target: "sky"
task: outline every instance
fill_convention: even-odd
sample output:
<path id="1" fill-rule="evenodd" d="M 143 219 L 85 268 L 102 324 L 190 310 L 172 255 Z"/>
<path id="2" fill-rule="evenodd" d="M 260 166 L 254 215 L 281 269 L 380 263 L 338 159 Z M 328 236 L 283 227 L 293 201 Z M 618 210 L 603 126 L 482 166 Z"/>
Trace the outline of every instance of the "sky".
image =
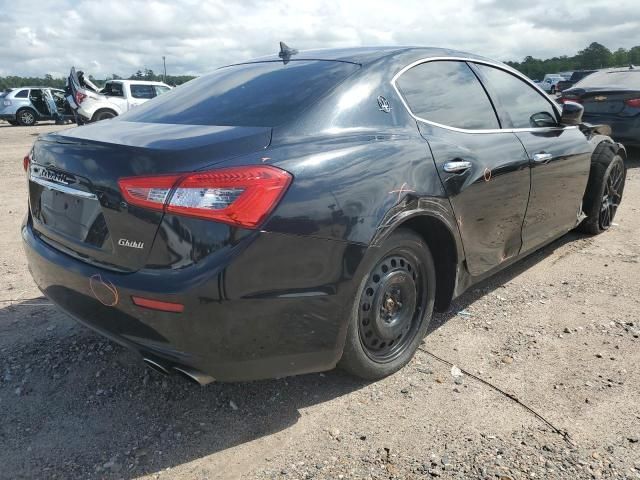
<path id="1" fill-rule="evenodd" d="M 166 56 L 167 74 L 203 74 L 221 66 L 277 52 L 280 39 L 296 49 L 386 45 L 414 45 L 444 47 L 475 53 L 499 60 L 521 60 L 528 55 L 540 58 L 574 54 L 595 40 L 613 50 L 640 45 L 640 10 L 638 0 L 420 0 L 351 0 L 335 1 L 313 0 L 175 0 L 165 1 L 107 0 L 99 1 L 71 0 L 40 1 L 20 0 L 0 0 L 0 75 L 65 76 L 73 65 L 98 78 L 107 78 L 113 73 L 127 77 L 139 69 L 149 68 L 160 74 L 162 70 L 162 56 Z"/>

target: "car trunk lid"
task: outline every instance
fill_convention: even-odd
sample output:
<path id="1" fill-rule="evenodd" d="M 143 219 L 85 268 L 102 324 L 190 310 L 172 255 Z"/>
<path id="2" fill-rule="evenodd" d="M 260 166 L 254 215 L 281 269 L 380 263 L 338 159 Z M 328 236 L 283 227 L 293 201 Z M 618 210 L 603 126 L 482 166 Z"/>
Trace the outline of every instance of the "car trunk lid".
<path id="1" fill-rule="evenodd" d="M 236 156 L 262 150 L 268 146 L 271 138 L 271 129 L 267 127 L 234 127 L 190 125 L 151 124 L 112 120 L 40 137 L 34 146 L 29 172 L 29 189 L 30 209 L 34 230 L 50 245 L 86 262 L 119 271 L 136 271 L 144 266 L 164 213 L 132 206 L 125 203 L 118 186 L 118 179 L 125 177 L 188 172 L 200 170 Z"/>
<path id="2" fill-rule="evenodd" d="M 632 99 L 636 99 L 640 97 L 640 93 L 636 90 L 604 88 L 600 89 L 588 89 L 575 88 L 570 90 L 565 91 L 563 95 L 563 100 L 574 100 L 580 102 L 584 108 L 585 114 L 602 115 L 620 114 L 625 110 L 626 106 L 625 101 Z"/>

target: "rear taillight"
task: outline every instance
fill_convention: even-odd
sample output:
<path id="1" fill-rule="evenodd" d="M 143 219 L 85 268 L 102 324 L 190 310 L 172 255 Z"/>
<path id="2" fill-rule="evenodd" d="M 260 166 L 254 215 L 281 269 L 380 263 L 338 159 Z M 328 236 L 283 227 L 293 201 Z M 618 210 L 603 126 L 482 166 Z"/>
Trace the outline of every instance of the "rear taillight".
<path id="1" fill-rule="evenodd" d="M 562 97 L 561 99 L 560 97 L 560 102 L 564 104 L 565 103 L 567 102 L 582 103 L 582 99 L 581 99 L 577 97 Z"/>
<path id="2" fill-rule="evenodd" d="M 77 91 L 76 91 L 74 96 L 75 100 L 75 101 L 78 105 L 82 103 L 87 96 L 87 95 L 81 92 Z"/>
<path id="3" fill-rule="evenodd" d="M 272 166 L 244 166 L 204 172 L 197 172 L 188 174 L 121 178 L 118 183 L 126 202 L 134 205 L 175 214 L 201 218 L 249 228 L 257 228 L 277 204 L 291 182 L 292 176 L 287 172 Z"/>
<path id="4" fill-rule="evenodd" d="M 626 99 L 624 103 L 628 106 L 635 108 L 640 108 L 640 98 L 635 98 L 633 99 Z"/>
<path id="5" fill-rule="evenodd" d="M 23 159 L 23 168 L 25 172 L 27 172 L 29 168 L 31 161 L 31 154 L 32 156 L 31 150 Z"/>

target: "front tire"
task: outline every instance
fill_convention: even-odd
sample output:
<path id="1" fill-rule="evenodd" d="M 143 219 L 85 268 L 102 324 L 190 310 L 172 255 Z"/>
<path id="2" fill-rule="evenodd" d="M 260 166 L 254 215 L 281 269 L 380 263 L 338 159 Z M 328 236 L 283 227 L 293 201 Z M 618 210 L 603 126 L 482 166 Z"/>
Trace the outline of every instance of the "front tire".
<path id="1" fill-rule="evenodd" d="M 425 335 L 433 312 L 436 280 L 434 263 L 429 248 L 421 237 L 410 230 L 398 229 L 377 250 L 374 258 L 367 262 L 370 266 L 361 283 L 349 321 L 346 343 L 339 366 L 354 376 L 370 380 L 383 378 L 396 372 L 410 361 Z"/>
<path id="2" fill-rule="evenodd" d="M 623 158 L 616 154 L 611 145 L 603 143 L 598 146 L 594 152 L 589 181 L 584 200 L 584 211 L 587 216 L 579 226 L 578 230 L 591 235 L 599 234 L 609 229 L 612 224 L 623 194 L 626 177 L 626 169 Z"/>
<path id="3" fill-rule="evenodd" d="M 35 112 L 29 108 L 25 108 L 18 111 L 16 115 L 17 122 L 22 126 L 31 126 L 35 125 L 37 120 L 37 116 Z"/>

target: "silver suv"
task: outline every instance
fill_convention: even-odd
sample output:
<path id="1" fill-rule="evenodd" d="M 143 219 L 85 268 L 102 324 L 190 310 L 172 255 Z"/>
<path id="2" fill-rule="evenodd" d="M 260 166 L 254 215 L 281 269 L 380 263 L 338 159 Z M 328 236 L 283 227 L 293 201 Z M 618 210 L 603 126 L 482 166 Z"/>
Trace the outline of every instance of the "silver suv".
<path id="1" fill-rule="evenodd" d="M 53 114 L 47 104 L 45 95 L 48 90 L 51 93 L 57 108 L 59 114 L 66 120 L 73 120 L 74 116 L 65 99 L 64 91 L 60 89 L 45 87 L 20 87 L 13 89 L 8 89 L 0 93 L 0 120 L 5 120 L 14 125 L 32 126 L 39 120 L 54 120 Z"/>

